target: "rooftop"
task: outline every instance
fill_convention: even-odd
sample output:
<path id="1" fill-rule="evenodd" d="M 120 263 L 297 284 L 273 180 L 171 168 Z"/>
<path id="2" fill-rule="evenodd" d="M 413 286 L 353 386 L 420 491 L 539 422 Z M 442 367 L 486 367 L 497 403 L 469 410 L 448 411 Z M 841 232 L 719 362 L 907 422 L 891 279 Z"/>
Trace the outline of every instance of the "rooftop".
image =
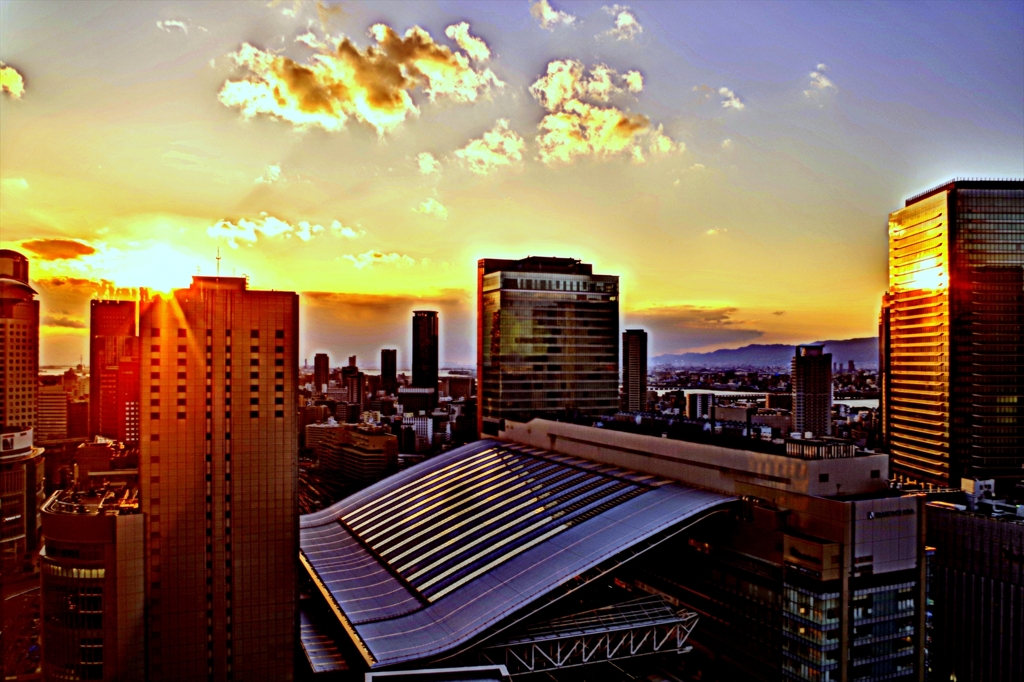
<path id="1" fill-rule="evenodd" d="M 134 487 L 112 485 L 87 491 L 80 491 L 73 489 L 59 490 L 53 494 L 43 507 L 43 511 L 56 514 L 103 515 L 120 515 L 140 513 L 138 489 Z"/>

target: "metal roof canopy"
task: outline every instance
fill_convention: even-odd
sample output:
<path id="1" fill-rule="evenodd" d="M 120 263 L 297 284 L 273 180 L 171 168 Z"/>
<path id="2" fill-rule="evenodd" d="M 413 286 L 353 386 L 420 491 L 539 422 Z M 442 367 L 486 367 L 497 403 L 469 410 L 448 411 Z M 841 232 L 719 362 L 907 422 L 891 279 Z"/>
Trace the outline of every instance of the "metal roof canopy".
<path id="1" fill-rule="evenodd" d="M 300 560 L 371 669 L 451 655 L 483 637 L 494 637 L 522 618 L 617 565 L 616 557 L 626 560 L 724 507 L 736 498 L 680 485 L 558 453 L 494 440 L 481 440 L 423 462 L 355 494 L 325 510 L 300 517 Z"/>

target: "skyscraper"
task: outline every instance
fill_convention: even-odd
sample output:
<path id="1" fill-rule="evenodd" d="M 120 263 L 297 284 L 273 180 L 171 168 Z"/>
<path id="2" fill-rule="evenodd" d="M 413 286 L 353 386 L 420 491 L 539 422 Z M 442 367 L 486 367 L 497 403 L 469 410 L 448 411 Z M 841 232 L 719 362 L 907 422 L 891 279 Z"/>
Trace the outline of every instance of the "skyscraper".
<path id="1" fill-rule="evenodd" d="M 147 539 L 148 661 L 150 680 L 292 679 L 296 623 L 297 481 L 297 392 L 298 297 L 292 292 L 248 291 L 245 277 L 194 277 L 190 288 L 142 303 L 140 323 L 145 369 L 140 470 L 140 484 Z"/>
<path id="2" fill-rule="evenodd" d="M 623 331 L 622 339 L 622 410 L 627 411 L 640 411 L 646 409 L 647 397 L 647 360 L 648 338 L 646 331 L 637 329 Z"/>
<path id="3" fill-rule="evenodd" d="M 136 305 L 134 301 L 118 300 L 93 300 L 90 304 L 90 435 L 98 435 L 124 442 L 137 443 L 139 435 L 139 347 L 136 332 Z"/>
<path id="4" fill-rule="evenodd" d="M 37 395 L 38 391 L 39 316 L 39 302 L 35 297 L 35 291 L 29 285 L 29 263 L 26 257 L 15 251 L 5 249 L 0 251 L 0 370 L 0 426 L 15 426 L 30 430 L 36 426 Z"/>
<path id="5" fill-rule="evenodd" d="M 884 427 L 896 472 L 912 479 L 941 486 L 958 485 L 962 477 L 997 480 L 997 487 L 1010 486 L 1024 477 L 1024 225 L 1024 181 L 976 181 L 955 180 L 907 200 L 905 207 L 889 215 L 889 282 L 887 316 L 890 354 L 885 364 Z"/>
<path id="6" fill-rule="evenodd" d="M 381 349 L 381 389 L 385 391 L 388 395 L 395 395 L 397 391 L 397 349 Z"/>
<path id="7" fill-rule="evenodd" d="M 323 392 L 329 381 L 330 372 L 329 363 L 329 356 L 325 353 L 317 353 L 314 358 L 314 391 L 318 393 Z"/>
<path id="8" fill-rule="evenodd" d="M 481 259 L 478 263 L 478 320 L 477 331 L 478 377 L 478 430 L 503 418 L 522 420 L 541 415 L 554 416 L 570 411 L 595 416 L 615 412 L 619 406 L 618 385 L 619 343 L 618 314 L 618 276 L 593 274 L 593 266 L 571 258 L 530 257 L 519 260 Z"/>
<path id="9" fill-rule="evenodd" d="M 791 379 L 793 402 L 793 426 L 795 431 L 801 433 L 811 432 L 815 437 L 830 436 L 832 432 L 831 425 L 832 391 L 832 353 L 824 353 L 824 346 L 816 345 L 798 346 L 792 360 Z"/>
<path id="10" fill-rule="evenodd" d="M 412 373 L 412 386 L 419 388 L 432 388 L 436 391 L 438 384 L 438 313 L 434 311 L 414 311 L 413 318 L 413 327 L 412 350 L 413 354 Z"/>

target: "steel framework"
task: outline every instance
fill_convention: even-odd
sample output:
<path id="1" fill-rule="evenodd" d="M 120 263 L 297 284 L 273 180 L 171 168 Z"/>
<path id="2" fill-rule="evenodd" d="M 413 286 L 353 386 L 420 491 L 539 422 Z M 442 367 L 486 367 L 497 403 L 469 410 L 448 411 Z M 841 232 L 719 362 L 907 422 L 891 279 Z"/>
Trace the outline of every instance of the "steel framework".
<path id="1" fill-rule="evenodd" d="M 504 664 L 512 676 L 660 653 L 687 653 L 691 648 L 685 645 L 699 618 L 695 612 L 675 609 L 660 597 L 646 597 L 640 599 L 552 620 L 532 627 L 503 642 L 487 646 L 481 650 L 481 658 L 492 664 Z"/>

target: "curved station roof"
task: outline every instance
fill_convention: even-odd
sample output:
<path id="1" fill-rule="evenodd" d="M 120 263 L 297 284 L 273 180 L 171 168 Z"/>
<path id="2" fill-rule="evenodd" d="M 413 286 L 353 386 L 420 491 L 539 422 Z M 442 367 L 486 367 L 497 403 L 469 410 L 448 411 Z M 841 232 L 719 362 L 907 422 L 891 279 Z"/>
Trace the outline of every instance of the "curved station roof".
<path id="1" fill-rule="evenodd" d="M 645 542 L 689 525 L 734 498 L 681 486 L 663 479 L 536 448 L 492 440 L 481 440 L 431 459 L 388 478 L 324 510 L 300 517 L 300 559 L 337 619 L 371 667 L 376 668 L 432 658 L 457 651 L 568 582 L 623 554 L 640 552 Z"/>

